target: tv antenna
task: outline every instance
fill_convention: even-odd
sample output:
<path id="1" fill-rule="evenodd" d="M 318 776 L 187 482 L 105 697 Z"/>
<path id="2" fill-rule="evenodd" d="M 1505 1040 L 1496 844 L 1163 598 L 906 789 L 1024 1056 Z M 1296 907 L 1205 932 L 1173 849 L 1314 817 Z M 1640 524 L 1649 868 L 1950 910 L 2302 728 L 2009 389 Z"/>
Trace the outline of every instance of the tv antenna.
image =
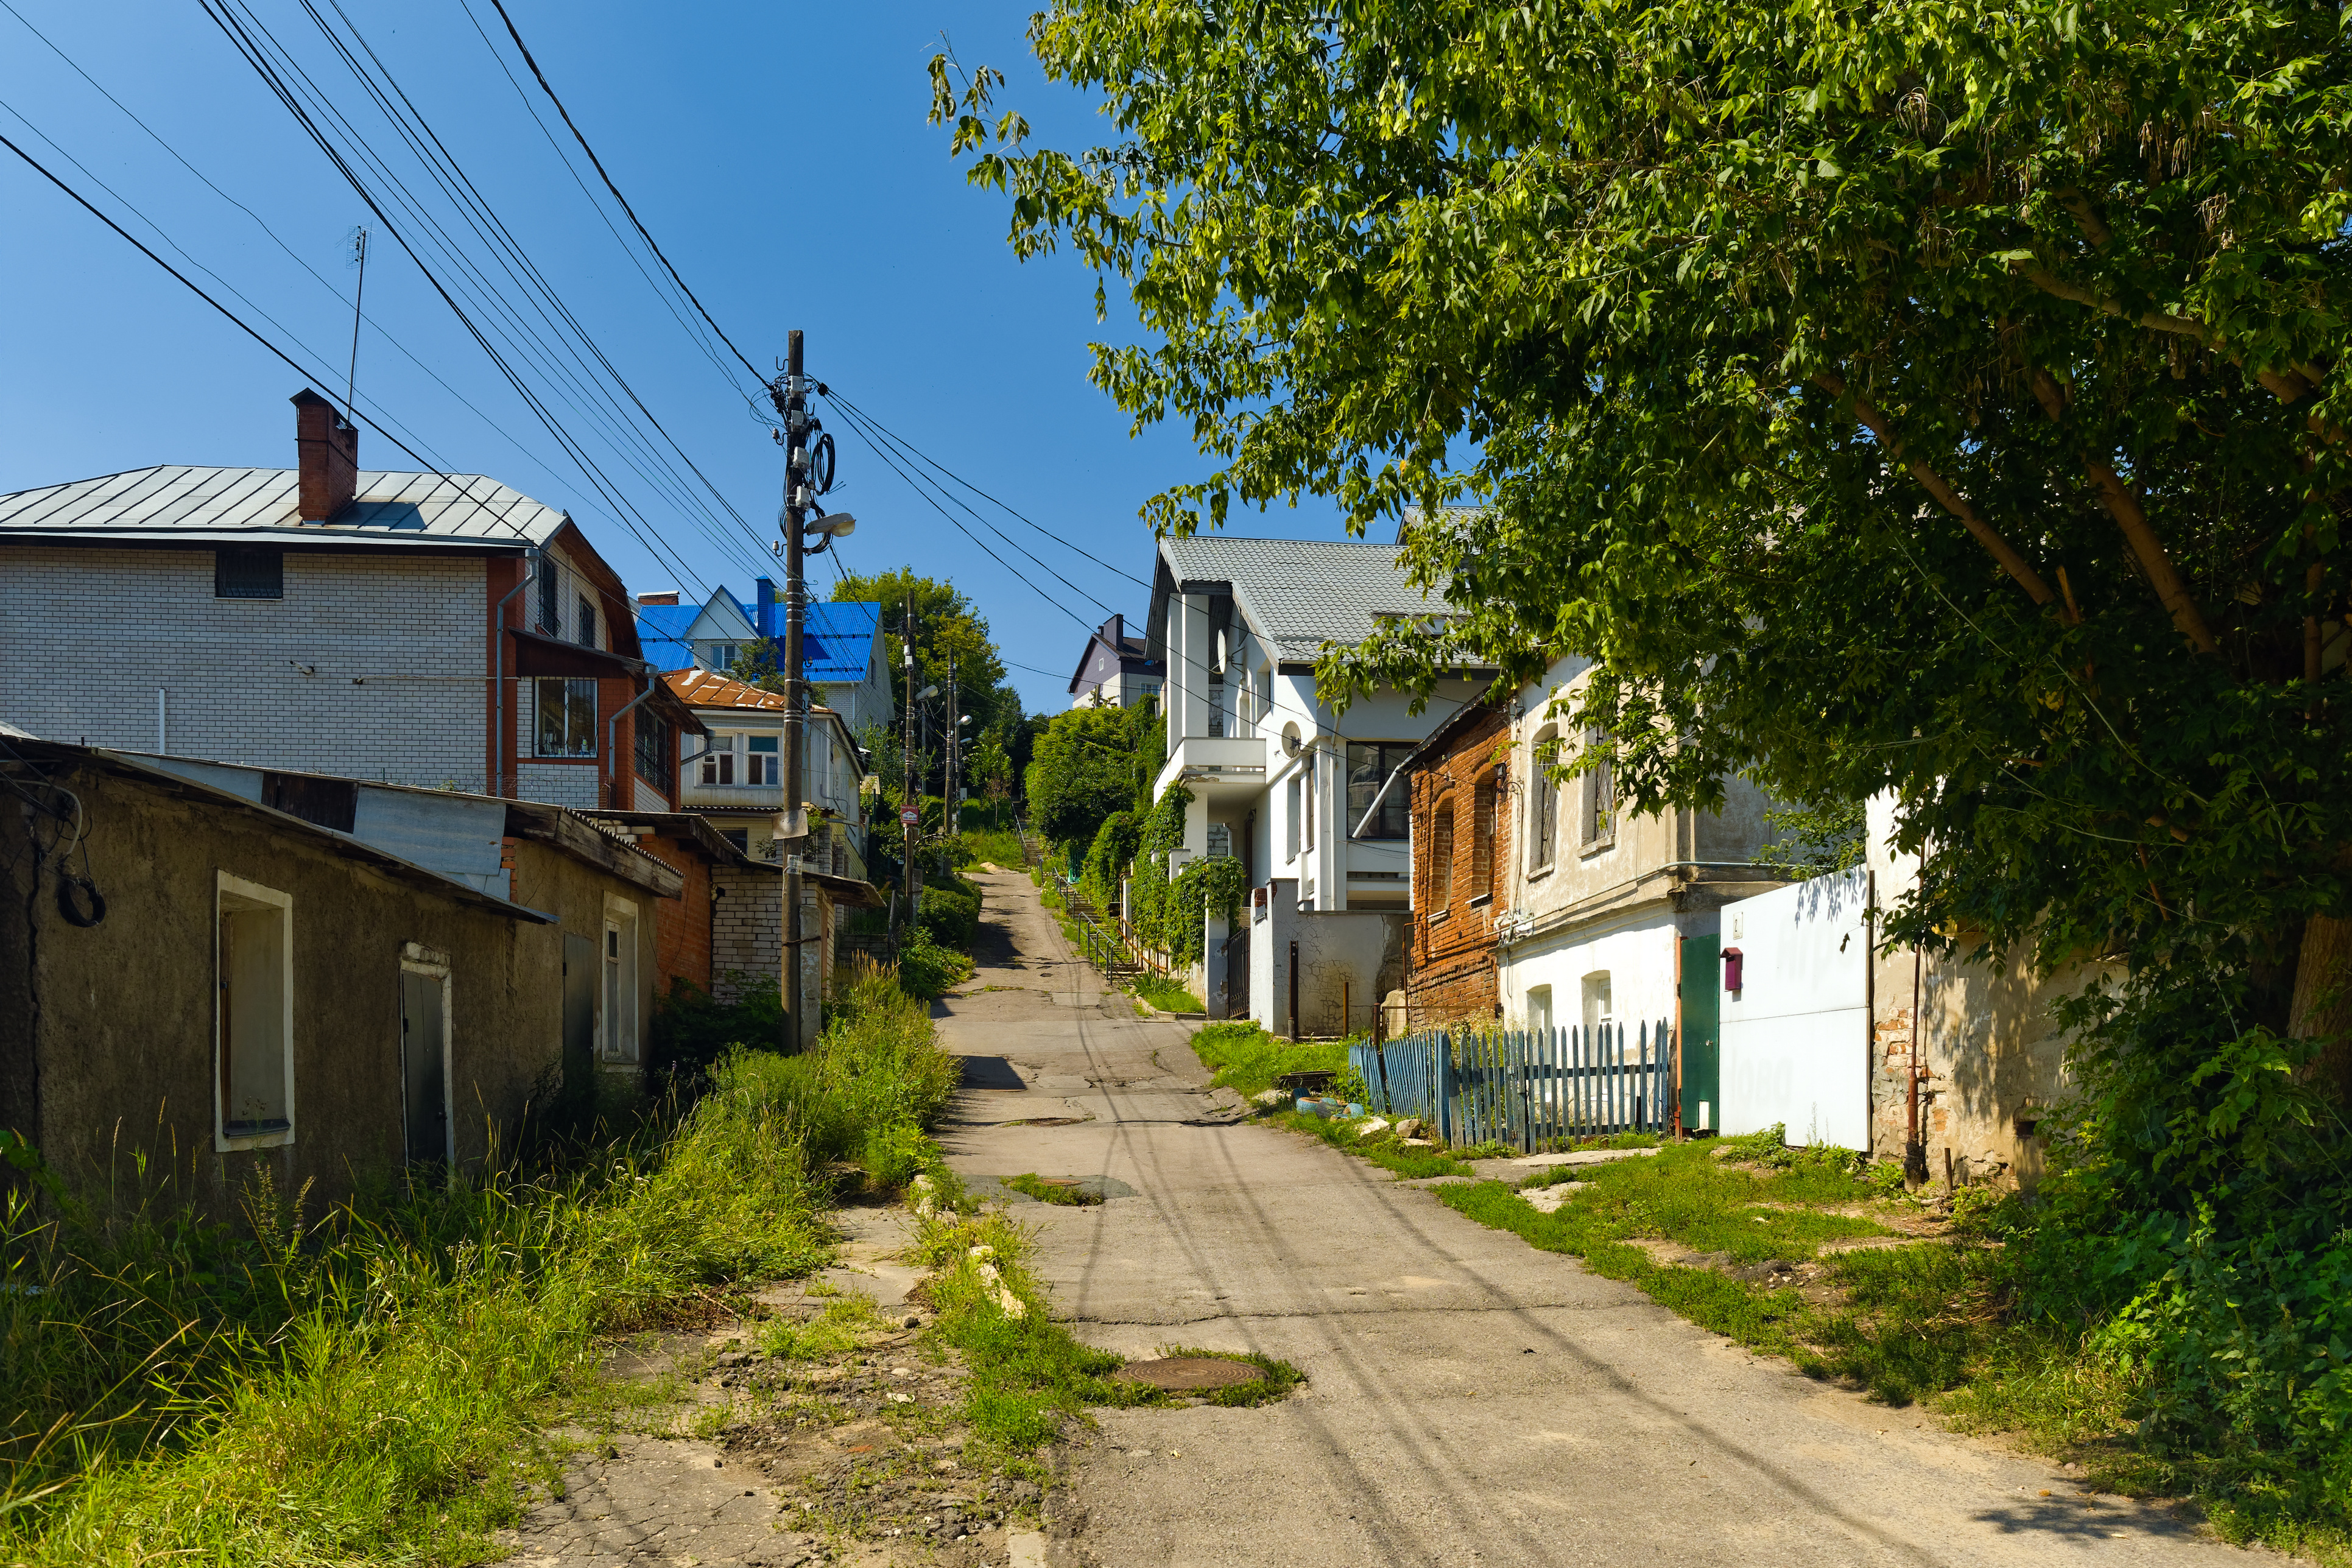
<path id="1" fill-rule="evenodd" d="M 354 227 L 346 236 L 346 266 L 358 269 L 358 279 L 354 303 L 354 319 L 349 370 L 347 375 L 347 392 L 344 417 L 347 423 L 355 423 L 356 416 L 354 405 L 356 359 L 360 335 L 369 230 L 363 225 Z"/>

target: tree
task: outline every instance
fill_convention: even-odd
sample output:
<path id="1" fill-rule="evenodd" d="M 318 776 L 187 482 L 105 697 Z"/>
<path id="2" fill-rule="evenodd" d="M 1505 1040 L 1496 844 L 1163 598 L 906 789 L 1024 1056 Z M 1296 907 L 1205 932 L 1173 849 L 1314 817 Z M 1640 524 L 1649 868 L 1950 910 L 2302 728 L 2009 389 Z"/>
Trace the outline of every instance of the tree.
<path id="1" fill-rule="evenodd" d="M 2332 5 L 2193 4 L 2090 11 L 2060 0 L 1840 7 L 1685 0 L 1643 7 L 1267 4 L 1234 26 L 1222 7 L 1062 0 L 1032 25 L 1046 74 L 1102 91 L 1118 142 L 1080 153 L 1029 149 L 1019 116 L 986 117 L 999 77 L 935 68 L 936 104 L 975 181 L 1009 191 L 1022 255 L 1066 243 L 1136 301 L 1147 341 L 1097 346 L 1094 378 L 1139 420 L 1187 419 L 1219 469 L 1153 499 L 1146 515 L 1176 531 L 1307 490 L 1337 497 L 1358 527 L 1419 507 L 1404 556 L 1462 614 L 1391 627 L 1326 670 L 1332 680 L 1418 682 L 1472 655 L 1527 674 L 1565 651 L 1598 664 L 1574 722 L 1606 728 L 1628 808 L 1713 804 L 1734 771 L 1797 800 L 1898 793 L 1900 837 L 1927 864 L 1893 934 L 1940 946 L 1953 929 L 2053 965 L 2090 955 L 2128 967 L 2113 1028 L 2165 1018 L 2160 1051 L 2189 1054 L 2130 1114 L 2189 1124 L 2250 1086 L 2188 1072 L 2252 1030 L 2294 1038 L 2340 1109 L 2352 1100 L 2345 1028 L 2352 791 L 2346 789 L 2343 336 L 2352 68 Z M 2189 1037 L 2169 997 L 2203 997 Z"/>
<path id="2" fill-rule="evenodd" d="M 1090 846 L 1107 818 L 1134 804 L 1138 792 L 1139 753 L 1131 732 L 1138 711 L 1150 717 L 1150 709 L 1077 708 L 1055 716 L 1036 739 L 1025 782 L 1026 805 L 1033 823 L 1047 840 L 1066 846 Z"/>
<path id="3" fill-rule="evenodd" d="M 965 729 L 966 743 L 976 746 L 985 738 L 1008 750 L 1023 717 L 1018 692 L 1005 680 L 1005 669 L 986 622 L 951 583 L 919 576 L 911 566 L 889 571 L 845 574 L 831 595 L 835 602 L 873 602 L 880 604 L 881 637 L 895 700 L 903 713 L 908 697 L 903 657 L 908 602 L 911 594 L 915 612 L 916 692 L 935 685 L 941 688 L 943 698 L 934 700 L 933 719 L 944 715 L 945 677 L 951 659 L 954 666 L 961 710 L 973 720 Z M 923 749 L 927 774 L 935 787 L 943 788 L 944 747 L 936 743 Z"/>

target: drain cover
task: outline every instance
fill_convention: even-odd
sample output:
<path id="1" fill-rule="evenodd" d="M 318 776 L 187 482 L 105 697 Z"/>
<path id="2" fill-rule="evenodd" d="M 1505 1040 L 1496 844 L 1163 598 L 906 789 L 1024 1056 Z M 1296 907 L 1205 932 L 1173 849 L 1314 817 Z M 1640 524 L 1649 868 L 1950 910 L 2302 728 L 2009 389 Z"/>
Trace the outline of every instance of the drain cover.
<path id="1" fill-rule="evenodd" d="M 1252 1364 L 1214 1357 L 1173 1357 L 1130 1363 L 1113 1375 L 1115 1380 L 1137 1382 L 1166 1392 L 1193 1392 L 1220 1388 L 1259 1380 L 1265 1374 Z"/>

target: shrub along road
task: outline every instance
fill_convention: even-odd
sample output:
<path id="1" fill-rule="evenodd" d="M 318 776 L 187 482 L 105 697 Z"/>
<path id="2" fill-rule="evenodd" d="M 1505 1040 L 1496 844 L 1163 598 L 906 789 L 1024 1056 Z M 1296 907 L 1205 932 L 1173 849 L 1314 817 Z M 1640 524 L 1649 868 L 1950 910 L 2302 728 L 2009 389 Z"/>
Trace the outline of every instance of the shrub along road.
<path id="1" fill-rule="evenodd" d="M 1080 1339 L 1135 1357 L 1174 1344 L 1265 1354 L 1297 1364 L 1309 1383 L 1286 1401 L 1255 1408 L 1108 1409 L 1075 1449 L 1055 1548 L 1067 1561 L 1122 1565 L 1528 1564 L 1660 1559 L 1804 1564 L 2219 1563 L 2244 1559 L 2161 1509 L 2092 1494 L 2062 1469 L 1945 1431 L 1924 1411 L 1883 1406 L 1736 1348 L 1622 1285 L 1470 1219 L 1378 1168 L 1291 1133 L 1235 1122 L 1233 1095 L 1208 1092 L 1183 1023 L 1142 1019 L 1070 952 L 1024 876 L 982 873 L 987 924 L 979 972 L 945 1004 L 942 1041 L 968 1059 L 965 1092 L 940 1140 L 960 1174 L 1108 1178 L 1099 1206 L 1020 1205 L 1017 1215 L 1039 1232 L 1032 1266 Z"/>

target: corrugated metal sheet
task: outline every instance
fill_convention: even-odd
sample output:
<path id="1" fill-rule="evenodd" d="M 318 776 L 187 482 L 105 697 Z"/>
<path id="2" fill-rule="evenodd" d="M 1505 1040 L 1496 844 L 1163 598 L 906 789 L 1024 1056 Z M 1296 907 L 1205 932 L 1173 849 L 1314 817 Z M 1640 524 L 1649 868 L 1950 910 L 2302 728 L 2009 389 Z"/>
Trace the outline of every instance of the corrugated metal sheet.
<path id="1" fill-rule="evenodd" d="M 202 785 L 257 803 L 262 803 L 264 789 L 264 769 L 220 765 L 177 757 L 142 754 L 136 758 L 148 766 Z"/>
<path id="2" fill-rule="evenodd" d="M 158 466 L 0 496 L 0 540 L 12 537 L 208 542 L 225 536 L 247 541 L 318 544 L 341 538 L 424 545 L 473 542 L 522 546 L 544 543 L 562 525 L 563 514 L 484 476 L 362 471 L 354 505 L 331 524 L 302 526 L 297 514 L 298 474 L 279 469 Z"/>
<path id="3" fill-rule="evenodd" d="M 1160 546 L 1168 571 L 1177 580 L 1229 581 L 1251 624 L 1274 643 L 1283 660 L 1313 660 L 1327 643 L 1350 646 L 1369 639 L 1383 617 L 1444 613 L 1445 602 L 1424 596 L 1398 565 L 1395 547 L 1349 541 L 1284 540 L 1202 535 L 1162 540 Z M 1154 640 L 1165 633 L 1155 622 Z M 1155 594 L 1155 619 L 1162 608 Z"/>
<path id="4" fill-rule="evenodd" d="M 489 799 L 361 785 L 352 835 L 368 844 L 499 898 L 511 898 L 511 873 L 499 866 L 506 818 L 505 802 Z"/>

